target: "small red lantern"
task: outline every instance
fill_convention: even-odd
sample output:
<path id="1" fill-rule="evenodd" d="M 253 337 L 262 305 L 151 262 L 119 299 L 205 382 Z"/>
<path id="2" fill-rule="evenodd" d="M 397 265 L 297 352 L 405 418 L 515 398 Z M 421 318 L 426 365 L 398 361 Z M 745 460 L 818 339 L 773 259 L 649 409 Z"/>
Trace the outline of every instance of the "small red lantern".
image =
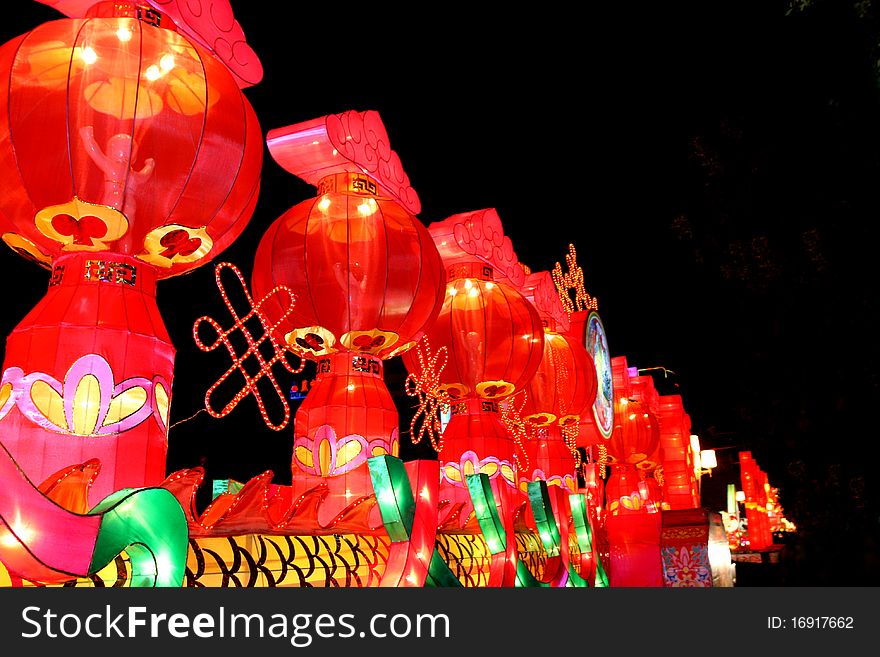
<path id="1" fill-rule="evenodd" d="M 615 423 L 611 438 L 607 445 L 609 463 L 622 463 L 640 467 L 645 470 L 652 470 L 657 464 L 659 441 L 659 424 L 650 403 L 656 404 L 656 398 L 651 393 L 654 384 L 649 377 L 639 377 L 635 368 L 629 367 L 625 357 L 611 358 L 614 381 L 615 399 Z"/>
<path id="2" fill-rule="evenodd" d="M 608 444 L 608 463 L 622 462 L 650 470 L 656 467 L 656 456 L 659 444 L 659 424 L 655 416 L 648 409 L 647 405 L 633 399 L 625 399 L 618 400 L 618 405 L 615 415 L 617 419 L 611 439 Z"/>

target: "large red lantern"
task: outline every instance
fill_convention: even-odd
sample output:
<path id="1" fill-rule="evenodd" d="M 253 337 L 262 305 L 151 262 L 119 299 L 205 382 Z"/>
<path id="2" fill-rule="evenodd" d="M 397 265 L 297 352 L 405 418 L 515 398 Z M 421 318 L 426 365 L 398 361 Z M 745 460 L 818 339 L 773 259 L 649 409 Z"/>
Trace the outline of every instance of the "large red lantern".
<path id="1" fill-rule="evenodd" d="M 421 207 L 395 152 L 389 148 L 387 135 L 378 113 L 349 111 L 270 131 L 267 139 L 271 155 L 282 167 L 318 188 L 318 195 L 292 207 L 273 223 L 258 246 L 252 279 L 254 295 L 260 299 L 280 284 L 288 287 L 297 298 L 291 313 L 281 321 L 286 310 L 270 300 L 262 308 L 270 319 L 280 322 L 276 337 L 300 355 L 316 362 L 317 378 L 295 416 L 292 468 L 294 492 L 322 483 L 331 487 L 322 509 L 331 515 L 373 493 L 366 458 L 399 452 L 398 413 L 383 379 L 383 361 L 410 349 L 436 317 L 443 299 L 444 276 L 440 257 L 428 231 L 415 216 Z"/>
<path id="2" fill-rule="evenodd" d="M 525 487 L 528 481 L 543 480 L 550 485 L 558 485 L 572 493 L 577 491 L 576 435 L 581 418 L 590 413 L 597 391 L 594 365 L 584 346 L 580 342 L 564 333 L 569 328 L 568 315 L 559 302 L 559 297 L 548 271 L 528 275 L 524 287 L 526 296 L 531 299 L 538 309 L 544 325 L 544 346 L 541 363 L 525 389 L 526 399 L 521 412 L 527 435 L 526 452 L 529 463 L 528 471 L 520 473 L 520 486 Z"/>
<path id="3" fill-rule="evenodd" d="M 507 533 L 506 550 L 498 555 L 497 577 L 490 578 L 490 585 L 512 585 L 516 567 L 513 516 L 516 497 L 516 467 L 515 439 L 501 417 L 501 404 L 523 388 L 540 363 L 543 344 L 542 323 L 534 307 L 517 289 L 526 276 L 501 228 L 500 219 L 494 209 L 458 214 L 430 225 L 429 229 L 446 266 L 448 282 L 439 317 L 426 334 L 431 349 L 446 349 L 446 364 L 439 373 L 439 389 L 450 402 L 451 416 L 443 432 L 439 456 L 441 471 L 441 500 L 448 502 L 440 520 L 445 531 L 458 532 L 473 519 L 473 507 L 467 483 L 467 474 L 485 474 L 489 479 L 501 520 Z M 402 356 L 409 372 L 418 372 L 419 364 L 411 352 Z"/>
<path id="4" fill-rule="evenodd" d="M 534 307 L 510 282 L 502 259 L 462 250 L 483 235 L 491 235 L 493 228 L 501 237 L 500 222 L 494 209 L 456 215 L 431 225 L 429 230 L 437 243 L 447 269 L 447 285 L 440 313 L 426 335 L 433 349 L 446 348 L 447 363 L 439 374 L 439 392 L 444 392 L 451 403 L 452 415 L 442 437 L 441 472 L 444 481 L 466 494 L 465 472 L 491 472 L 491 479 L 501 478 L 510 487 L 515 486 L 515 459 L 513 438 L 501 421 L 499 402 L 522 390 L 540 363 L 543 340 L 542 324 Z M 419 366 L 412 354 L 404 354 L 404 363 L 412 373 Z M 462 469 L 470 459 L 473 469 Z"/>
<path id="5" fill-rule="evenodd" d="M 260 126 L 240 87 L 248 84 L 202 43 L 216 44 L 220 29 L 208 21 L 190 26 L 142 2 L 71 2 L 64 7 L 77 16 L 46 23 L 0 47 L 0 70 L 5 85 L 0 97 L 0 235 L 7 246 L 52 270 L 47 295 L 8 337 L 1 392 L 3 441 L 27 475 L 37 482 L 68 464 L 99 458 L 102 473 L 91 489 L 97 500 L 120 488 L 157 484 L 164 478 L 174 350 L 155 304 L 156 280 L 184 273 L 216 256 L 240 234 L 253 211 L 259 187 L 262 152 Z M 259 63 L 242 41 L 236 45 L 242 57 L 259 79 Z"/>

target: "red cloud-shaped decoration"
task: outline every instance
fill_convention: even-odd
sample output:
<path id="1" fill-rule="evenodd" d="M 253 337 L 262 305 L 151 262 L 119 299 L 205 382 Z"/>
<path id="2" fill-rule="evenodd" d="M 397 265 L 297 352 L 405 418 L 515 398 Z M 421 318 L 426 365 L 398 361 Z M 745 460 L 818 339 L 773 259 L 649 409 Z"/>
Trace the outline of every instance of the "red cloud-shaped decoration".
<path id="1" fill-rule="evenodd" d="M 259 83 L 263 75 L 262 65 L 253 49 L 247 44 L 244 33 L 239 23 L 235 20 L 229 0 L 145 0 L 149 5 L 172 19 L 180 31 L 201 45 L 209 49 L 227 66 L 241 89 Z M 72 18 L 84 17 L 99 0 L 37 0 Z"/>
<path id="2" fill-rule="evenodd" d="M 459 262 L 476 259 L 494 267 L 496 280 L 508 280 L 514 287 L 519 288 L 523 285 L 526 275 L 523 266 L 518 260 L 509 237 L 505 236 L 499 215 L 494 208 L 481 210 L 453 215 L 444 220 L 430 224 L 428 228 L 446 266 Z"/>
<path id="3" fill-rule="evenodd" d="M 555 323 L 555 332 L 566 333 L 570 327 L 570 321 L 568 313 L 563 305 L 555 284 L 549 271 L 541 271 L 526 276 L 522 292 L 534 305 L 542 319 L 552 319 Z"/>
<path id="4" fill-rule="evenodd" d="M 375 180 L 389 196 L 396 200 L 414 215 L 421 211 L 420 201 L 401 165 L 399 157 L 390 147 L 386 130 L 378 112 L 372 110 L 363 112 L 351 110 L 340 114 L 333 114 L 305 122 L 271 130 L 267 133 L 267 143 L 272 156 L 281 167 L 310 184 L 317 185 L 322 178 L 337 173 L 365 173 Z"/>

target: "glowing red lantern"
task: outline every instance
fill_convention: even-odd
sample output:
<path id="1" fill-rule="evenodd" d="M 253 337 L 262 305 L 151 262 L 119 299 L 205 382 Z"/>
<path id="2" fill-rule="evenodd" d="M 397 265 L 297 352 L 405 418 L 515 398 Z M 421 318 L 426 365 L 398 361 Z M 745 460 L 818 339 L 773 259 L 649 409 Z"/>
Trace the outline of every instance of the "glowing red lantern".
<path id="1" fill-rule="evenodd" d="M 661 395 L 659 399 L 660 449 L 664 494 L 664 508 L 675 510 L 694 508 L 699 506 L 697 489 L 693 466 L 690 455 L 690 431 L 691 425 L 689 416 L 685 413 L 681 397 L 677 395 Z"/>
<path id="2" fill-rule="evenodd" d="M 645 498 L 639 486 L 641 479 L 636 468 L 630 464 L 620 464 L 611 466 L 611 473 L 605 485 L 605 495 L 607 512 L 611 515 L 629 514 L 645 510 Z"/>
<path id="3" fill-rule="evenodd" d="M 270 131 L 267 139 L 271 155 L 282 167 L 318 188 L 318 197 L 296 204 L 273 223 L 258 246 L 252 279 L 254 297 L 261 298 L 277 285 L 286 285 L 297 297 L 292 313 L 279 324 L 277 339 L 302 356 L 317 362 L 318 377 L 296 414 L 293 459 L 294 489 L 326 481 L 332 488 L 323 508 L 331 514 L 373 492 L 365 459 L 379 454 L 398 454 L 398 413 L 383 380 L 383 361 L 410 349 L 436 317 L 443 299 L 443 267 L 433 240 L 416 216 L 421 207 L 395 152 L 389 149 L 387 135 L 378 113 L 349 111 Z M 262 308 L 273 322 L 282 319 L 285 310 L 271 300 Z"/>
<path id="4" fill-rule="evenodd" d="M 466 496 L 463 463 L 473 461 L 474 472 L 491 471 L 491 478 L 501 477 L 508 485 L 515 486 L 514 440 L 500 419 L 499 401 L 509 397 L 523 388 L 540 363 L 543 340 L 542 322 L 532 304 L 504 279 L 504 261 L 484 260 L 455 246 L 472 244 L 479 235 L 490 235 L 489 225 L 500 235 L 500 222 L 494 209 L 456 215 L 428 227 L 444 258 L 448 281 L 440 313 L 426 334 L 429 342 L 434 349 L 446 348 L 448 356 L 446 365 L 439 374 L 440 391 L 446 393 L 452 403 L 452 416 L 443 434 L 441 457 L 441 475 L 451 486 L 460 488 Z M 418 365 L 411 354 L 404 354 L 403 359 L 409 371 L 416 371 Z M 473 399 L 467 404 L 456 403 Z"/>
<path id="5" fill-rule="evenodd" d="M 501 565 L 493 570 L 492 586 L 512 585 L 516 570 L 516 544 L 513 532 L 513 505 L 516 498 L 516 468 L 515 439 L 501 418 L 501 404 L 524 387 L 539 365 L 543 346 L 542 323 L 534 307 L 517 289 L 525 276 L 494 209 L 454 215 L 430 225 L 429 229 L 447 268 L 448 281 L 441 311 L 426 335 L 432 349 L 446 348 L 446 365 L 439 373 L 439 390 L 446 393 L 451 402 L 451 417 L 443 433 L 439 456 L 441 471 L 441 499 L 449 502 L 440 524 L 447 529 L 457 532 L 473 518 L 473 507 L 467 485 L 467 475 L 481 473 L 489 478 L 496 504 L 507 535 L 506 550 L 495 556 Z M 402 357 L 410 373 L 418 371 L 418 363 L 411 352 Z"/>
<path id="6" fill-rule="evenodd" d="M 656 499 L 660 491 L 650 483 L 634 465 L 622 463 L 610 466 L 612 470 L 605 487 L 607 511 L 605 525 L 609 547 L 609 580 L 612 587 L 662 586 L 662 565 L 660 555 L 661 514 Z"/>
<path id="7" fill-rule="evenodd" d="M 252 214 L 258 192 L 262 155 L 259 124 L 231 69 L 201 42 L 213 43 L 220 28 L 208 22 L 194 30 L 145 4 L 124 1 L 99 2 L 77 17 L 48 22 L 0 47 L 0 68 L 5 87 L 0 97 L 0 232 L 6 245 L 53 271 L 46 296 L 8 337 L 1 394 L 4 442 L 25 472 L 37 482 L 66 465 L 97 457 L 103 468 L 91 491 L 99 499 L 120 488 L 157 484 L 164 479 L 174 351 L 155 304 L 156 280 L 187 272 L 217 255 L 239 235 Z M 243 41 L 237 45 L 245 60 L 258 70 L 259 63 Z M 68 11 L 80 11 L 92 3 L 65 2 Z"/>
<path id="8" fill-rule="evenodd" d="M 582 344 L 562 332 L 569 328 L 567 314 L 560 303 L 557 291 L 548 272 L 541 272 L 528 275 L 524 288 L 526 296 L 535 304 L 545 325 L 544 346 L 541 363 L 526 388 L 526 400 L 521 412 L 527 435 L 526 452 L 529 463 L 529 471 L 520 473 L 521 488 L 529 482 L 541 479 L 573 492 L 577 490 L 576 468 L 577 464 L 575 440 L 581 418 L 590 412 L 597 390 L 595 371 L 591 358 Z"/>
<path id="9" fill-rule="evenodd" d="M 615 399 L 615 422 L 611 438 L 607 446 L 609 463 L 622 463 L 640 467 L 646 470 L 652 470 L 657 464 L 656 458 L 659 445 L 659 424 L 655 415 L 649 405 L 649 401 L 656 405 L 656 397 L 649 394 L 654 385 L 649 377 L 639 377 L 635 368 L 629 367 L 625 357 L 611 358 L 614 381 Z"/>
<path id="10" fill-rule="evenodd" d="M 608 463 L 621 462 L 642 467 L 647 470 L 653 469 L 657 462 L 649 457 L 655 457 L 659 444 L 659 425 L 657 419 L 648 409 L 646 405 L 634 399 L 622 399 L 618 401 L 614 431 L 608 445 Z"/>

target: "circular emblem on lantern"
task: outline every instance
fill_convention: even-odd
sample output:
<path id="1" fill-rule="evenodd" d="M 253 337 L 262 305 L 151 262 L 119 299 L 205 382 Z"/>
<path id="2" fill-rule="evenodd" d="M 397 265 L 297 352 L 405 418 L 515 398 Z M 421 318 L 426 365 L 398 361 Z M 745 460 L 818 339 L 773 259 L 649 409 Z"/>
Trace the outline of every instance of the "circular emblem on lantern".
<path id="1" fill-rule="evenodd" d="M 585 343 L 588 352 L 591 356 L 595 367 L 598 387 L 596 397 L 593 406 L 593 415 L 597 426 L 602 434 L 606 439 L 610 437 L 614 426 L 614 399 L 611 360 L 604 328 L 597 312 L 590 312 L 586 324 L 586 338 Z"/>

